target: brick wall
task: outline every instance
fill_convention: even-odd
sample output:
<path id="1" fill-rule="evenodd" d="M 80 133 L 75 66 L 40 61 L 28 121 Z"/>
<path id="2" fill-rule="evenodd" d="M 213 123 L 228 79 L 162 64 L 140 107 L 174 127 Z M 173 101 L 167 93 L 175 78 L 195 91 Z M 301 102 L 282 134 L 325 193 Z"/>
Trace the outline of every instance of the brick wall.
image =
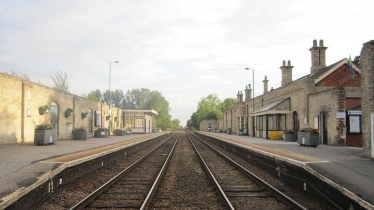
<path id="1" fill-rule="evenodd" d="M 1 127 L 0 125 L 0 144 L 7 143 L 34 143 L 34 130 L 36 125 L 45 124 L 52 124 L 52 117 L 51 110 L 44 114 L 39 114 L 39 108 L 45 105 L 50 105 L 55 104 L 58 108 L 58 139 L 72 139 L 72 132 L 74 128 L 85 127 L 89 132 L 92 128 L 92 132 L 99 127 L 94 125 L 95 116 L 94 115 L 95 111 L 100 111 L 102 114 L 102 127 L 108 128 L 110 121 L 105 118 L 109 115 L 109 106 L 105 104 L 68 93 L 63 92 L 35 83 L 10 76 L 6 74 L 0 73 L 0 107 L 2 113 L 0 116 Z M 116 108 L 111 108 L 112 116 L 112 130 L 123 127 L 122 109 Z M 73 115 L 66 117 L 65 113 L 68 108 L 74 109 Z M 87 117 L 83 118 L 81 112 L 92 112 L 92 118 Z M 147 120 L 148 124 L 152 119 L 150 116 Z M 119 117 L 117 121 L 114 120 L 115 117 Z"/>
<path id="2" fill-rule="evenodd" d="M 355 79 L 352 79 L 350 75 L 351 75 L 351 72 L 347 64 L 344 64 L 321 81 L 316 84 L 316 87 L 340 87 L 341 85 L 344 87 L 360 87 L 361 85 L 361 76 L 359 73 L 355 72 Z M 344 82 L 341 83 L 342 78 L 348 78 L 348 80 Z"/>
<path id="3" fill-rule="evenodd" d="M 362 93 L 362 101 L 361 99 L 362 107 L 362 128 L 363 154 L 368 157 L 371 157 L 371 132 L 370 117 L 371 113 L 374 113 L 374 54 L 374 40 L 372 40 L 366 43 L 365 43 L 362 49 L 361 54 L 361 59 L 362 79 L 361 83 Z"/>
<path id="4" fill-rule="evenodd" d="M 22 142 L 22 134 L 21 130 L 22 124 L 22 117 L 21 119 L 22 111 L 22 80 L 5 74 L 0 74 L 0 86 L 1 84 L 0 92 L 0 101 L 1 99 L 0 108 L 1 112 L 0 117 L 0 121 L 1 123 L 0 128 L 0 143 L 15 143 Z"/>
<path id="5" fill-rule="evenodd" d="M 202 120 L 200 123 L 200 131 L 206 131 L 209 126 L 212 129 L 218 128 L 217 125 L 217 120 Z M 210 126 L 208 125 L 211 124 Z"/>
<path id="6" fill-rule="evenodd" d="M 346 98 L 346 104 L 345 102 L 346 108 L 346 110 L 351 110 L 356 108 L 360 108 L 361 104 L 361 98 Z"/>

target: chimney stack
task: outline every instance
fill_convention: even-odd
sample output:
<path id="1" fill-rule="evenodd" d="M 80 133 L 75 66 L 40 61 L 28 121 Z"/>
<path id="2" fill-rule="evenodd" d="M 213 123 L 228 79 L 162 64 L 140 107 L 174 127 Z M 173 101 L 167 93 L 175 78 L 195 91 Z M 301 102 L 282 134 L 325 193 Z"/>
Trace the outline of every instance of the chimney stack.
<path id="1" fill-rule="evenodd" d="M 242 91 L 238 91 L 237 97 L 238 101 L 239 102 L 243 102 L 243 95 Z"/>
<path id="2" fill-rule="evenodd" d="M 246 85 L 245 94 L 245 101 L 249 101 L 252 97 L 251 96 L 252 88 L 251 90 L 251 86 L 250 83 L 247 87 Z"/>
<path id="3" fill-rule="evenodd" d="M 288 60 L 288 64 L 286 67 L 286 62 L 287 61 L 283 60 L 283 66 L 280 67 L 280 68 L 282 71 L 282 80 L 281 85 L 282 87 L 289 83 L 291 83 L 293 81 L 292 78 L 292 70 L 293 66 L 291 66 L 291 62 L 292 61 Z"/>
<path id="4" fill-rule="evenodd" d="M 264 87 L 264 94 L 268 92 L 268 84 L 269 80 L 267 80 L 267 76 L 266 75 L 264 81 L 263 79 Z"/>
<path id="5" fill-rule="evenodd" d="M 323 40 L 320 40 L 319 42 L 319 46 L 317 46 L 317 40 L 313 40 L 313 47 L 309 49 L 311 52 L 311 61 L 312 59 L 311 73 L 315 72 L 315 71 L 326 67 L 326 61 L 325 52 L 327 48 L 328 47 L 324 47 Z"/>

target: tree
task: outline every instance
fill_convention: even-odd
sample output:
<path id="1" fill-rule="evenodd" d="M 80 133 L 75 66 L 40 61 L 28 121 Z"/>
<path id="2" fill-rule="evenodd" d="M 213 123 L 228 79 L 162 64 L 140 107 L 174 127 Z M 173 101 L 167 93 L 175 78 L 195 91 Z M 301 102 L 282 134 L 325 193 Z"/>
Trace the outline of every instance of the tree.
<path id="1" fill-rule="evenodd" d="M 223 117 L 223 112 L 230 109 L 237 103 L 237 99 L 231 98 L 226 98 L 222 103 L 221 101 L 216 94 L 211 94 L 206 97 L 204 97 L 198 102 L 197 111 L 192 114 L 190 119 L 187 122 L 187 127 L 191 127 L 199 129 L 200 125 L 201 120 L 215 120 Z"/>
<path id="2" fill-rule="evenodd" d="M 69 92 L 69 89 L 67 79 L 67 74 L 65 73 L 63 77 L 61 70 L 55 72 L 55 78 L 51 76 L 52 79 L 55 85 L 53 87 L 58 90 L 65 92 Z"/>
<path id="3" fill-rule="evenodd" d="M 172 122 L 172 128 L 170 129 L 174 130 L 178 130 L 180 127 L 180 120 L 178 119 L 174 119 Z"/>
<path id="4" fill-rule="evenodd" d="M 187 122 L 187 127 L 190 127 L 199 128 L 199 124 L 197 122 L 197 112 L 194 112 L 191 116 L 189 120 Z"/>
<path id="5" fill-rule="evenodd" d="M 354 64 L 359 67 L 360 67 L 360 56 L 355 56 L 354 60 L 351 62 Z"/>
<path id="6" fill-rule="evenodd" d="M 227 98 L 221 103 L 220 108 L 221 106 L 221 112 L 223 112 L 230 109 L 237 103 L 237 99 L 233 98 Z"/>
<path id="7" fill-rule="evenodd" d="M 30 81 L 29 76 L 25 73 L 21 73 L 23 72 L 16 73 L 15 71 L 11 70 L 11 73 L 5 72 L 4 73 L 12 76 L 20 78 L 24 80 Z"/>
<path id="8" fill-rule="evenodd" d="M 169 127 L 171 130 L 172 126 L 171 116 L 169 113 L 170 110 L 169 103 L 162 95 L 162 93 L 158 91 L 152 91 L 143 87 L 142 89 L 134 89 L 130 90 L 125 94 L 124 99 L 122 104 L 122 108 L 133 109 L 152 109 L 157 111 L 159 114 L 153 117 L 155 123 L 155 127 L 163 128 L 161 129 L 166 131 Z"/>
<path id="9" fill-rule="evenodd" d="M 97 91 L 92 91 L 86 95 L 87 94 L 83 94 L 83 97 L 96 101 L 101 101 L 102 99 L 102 95 L 100 90 L 98 89 L 95 90 Z"/>

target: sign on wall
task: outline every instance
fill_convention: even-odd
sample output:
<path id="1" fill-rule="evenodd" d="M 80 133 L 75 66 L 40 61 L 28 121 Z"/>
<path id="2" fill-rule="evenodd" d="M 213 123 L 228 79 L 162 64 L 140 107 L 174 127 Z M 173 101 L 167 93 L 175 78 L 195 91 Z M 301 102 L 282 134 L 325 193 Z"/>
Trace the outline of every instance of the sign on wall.
<path id="1" fill-rule="evenodd" d="M 336 117 L 338 119 L 345 119 L 346 117 L 346 113 L 344 112 L 337 112 Z"/>
<path id="2" fill-rule="evenodd" d="M 360 118 L 362 117 L 358 116 L 349 116 L 349 132 L 352 133 L 361 133 L 361 127 Z"/>

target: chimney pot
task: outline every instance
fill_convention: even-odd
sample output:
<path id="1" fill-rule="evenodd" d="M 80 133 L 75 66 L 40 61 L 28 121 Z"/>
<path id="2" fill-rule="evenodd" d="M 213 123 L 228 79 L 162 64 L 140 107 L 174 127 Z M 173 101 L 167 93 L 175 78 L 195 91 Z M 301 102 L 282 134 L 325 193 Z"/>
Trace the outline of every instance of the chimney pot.
<path id="1" fill-rule="evenodd" d="M 317 47 L 317 40 L 313 40 L 313 47 Z"/>

